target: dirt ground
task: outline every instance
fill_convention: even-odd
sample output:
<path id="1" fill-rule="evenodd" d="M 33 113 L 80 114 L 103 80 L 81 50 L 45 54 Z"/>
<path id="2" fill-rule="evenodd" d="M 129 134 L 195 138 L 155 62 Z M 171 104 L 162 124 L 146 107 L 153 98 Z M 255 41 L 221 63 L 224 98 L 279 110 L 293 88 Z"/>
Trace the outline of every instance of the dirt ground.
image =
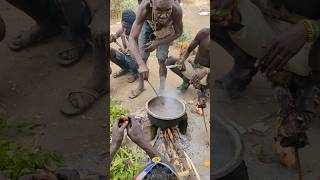
<path id="1" fill-rule="evenodd" d="M 183 82 L 178 77 L 169 70 L 166 83 L 166 91 L 164 95 L 176 96 L 178 98 L 187 103 L 187 111 L 189 124 L 186 137 L 189 141 L 190 145 L 186 150 L 186 151 L 194 162 L 201 177 L 201 179 L 206 180 L 210 179 L 209 168 L 202 166 L 202 163 L 206 161 L 210 161 L 210 147 L 206 143 L 206 138 L 204 126 L 201 116 L 191 113 L 189 109 L 193 106 L 187 102 L 193 101 L 195 89 L 191 87 L 183 94 L 179 93 L 175 88 Z M 111 97 L 122 101 L 122 106 L 128 109 L 132 112 L 144 112 L 145 103 L 151 98 L 155 96 L 155 95 L 151 88 L 148 84 L 145 84 L 145 91 L 137 98 L 132 100 L 128 98 L 128 95 L 131 90 L 137 87 L 137 81 L 133 83 L 126 83 L 126 75 L 115 79 L 111 77 L 110 87 L 111 89 L 110 93 Z M 207 9 L 209 8 L 208 1 L 195 1 L 195 3 L 187 3 L 183 4 L 183 16 L 184 30 L 191 34 L 193 38 L 200 29 L 205 27 L 209 27 L 209 16 L 202 16 L 198 15 L 199 8 Z M 150 69 L 150 73 L 149 80 L 157 90 L 159 86 L 158 63 L 154 53 L 152 53 L 148 61 L 148 66 Z M 116 21 L 110 28 L 111 33 L 115 33 L 120 26 Z M 169 51 L 169 55 L 177 55 L 177 50 L 172 45 Z M 209 114 L 210 104 L 206 110 L 207 124 L 209 124 Z M 112 69 L 114 73 L 120 69 L 112 63 Z M 111 47 L 117 48 L 117 46 L 112 43 Z"/>
<path id="2" fill-rule="evenodd" d="M 237 125 L 239 129 L 246 130 L 242 135 L 243 141 L 245 145 L 245 160 L 247 164 L 250 177 L 251 180 L 291 180 L 298 179 L 297 175 L 295 171 L 289 170 L 280 165 L 275 156 L 273 149 L 273 138 L 275 134 L 275 118 L 277 110 L 275 102 L 272 95 L 272 90 L 270 85 L 262 76 L 257 75 L 240 98 L 232 101 L 227 100 L 220 97 L 215 94 L 213 97 L 214 105 L 214 114 L 223 118 L 234 121 Z M 318 154 L 320 151 L 320 144 L 318 138 L 320 138 L 320 122 L 318 116 L 313 122 L 312 127 L 308 132 L 310 143 L 310 145 L 300 151 L 301 161 L 305 180 L 316 180 L 320 175 L 320 159 Z M 214 44 L 213 49 L 214 79 L 220 79 L 231 67 L 233 62 L 232 57 L 225 52 L 219 45 Z M 248 133 L 247 128 L 259 122 L 265 122 L 269 128 L 261 137 L 253 134 Z M 263 153 L 268 162 L 269 163 L 263 163 L 258 159 Z"/>
<path id="3" fill-rule="evenodd" d="M 90 75 L 92 68 L 92 61 L 90 52 L 78 63 L 70 67 L 62 67 L 56 63 L 55 59 L 58 51 L 67 46 L 61 37 L 53 38 L 31 48 L 18 52 L 13 52 L 8 49 L 6 43 L 19 32 L 30 27 L 35 23 L 27 16 L 4 1 L 0 1 L 0 13 L 7 25 L 7 36 L 0 44 L 0 104 L 2 111 L 5 111 L 8 116 L 16 116 L 22 120 L 35 122 L 42 125 L 38 130 L 39 140 L 39 144 L 49 149 L 56 150 L 64 155 L 65 159 L 65 166 L 69 168 L 74 168 L 86 172 L 95 174 L 100 172 L 100 168 L 105 167 L 104 162 L 104 157 L 100 155 L 106 149 L 106 144 L 103 126 L 106 122 L 105 104 L 105 100 L 103 99 L 96 103 L 94 107 L 84 114 L 76 117 L 71 118 L 63 116 L 60 112 L 60 104 L 70 90 L 81 87 Z"/>

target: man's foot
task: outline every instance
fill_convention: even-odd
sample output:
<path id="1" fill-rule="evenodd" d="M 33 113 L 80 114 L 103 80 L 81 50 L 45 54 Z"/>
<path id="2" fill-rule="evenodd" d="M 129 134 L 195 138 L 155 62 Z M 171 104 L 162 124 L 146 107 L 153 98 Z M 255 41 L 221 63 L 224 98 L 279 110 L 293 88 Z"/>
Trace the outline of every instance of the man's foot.
<path id="1" fill-rule="evenodd" d="M 58 53 L 57 62 L 62 65 L 70 65 L 81 59 L 80 58 L 85 54 L 85 51 L 87 47 L 88 47 L 86 42 L 83 40 L 75 42 L 70 42 L 70 46 L 71 48 L 64 50 Z"/>
<path id="2" fill-rule="evenodd" d="M 113 77 L 116 78 L 117 78 L 126 74 L 128 72 L 122 69 L 118 71 L 113 74 Z"/>
<path id="3" fill-rule="evenodd" d="M 139 77 L 138 76 L 137 74 L 129 74 L 128 80 L 127 78 L 128 83 L 133 83 L 135 81 L 137 81 L 135 80 Z"/>
<path id="4" fill-rule="evenodd" d="M 93 89 L 87 88 L 82 88 L 76 91 L 70 92 L 65 102 L 62 106 L 61 111 L 63 114 L 71 116 L 80 114 L 87 110 L 88 109 L 99 99 L 107 92 L 104 90 L 100 92 L 97 91 Z"/>
<path id="5" fill-rule="evenodd" d="M 191 83 L 187 82 L 184 81 L 181 85 L 176 88 L 181 91 L 183 93 L 187 90 L 190 85 L 190 84 Z"/>
<path id="6" fill-rule="evenodd" d="M 30 46 L 43 40 L 55 34 L 56 34 L 56 32 L 48 29 L 48 28 L 41 26 L 37 24 L 37 25 L 32 26 L 29 30 L 25 31 L 24 31 L 19 34 L 12 40 L 8 43 L 8 47 L 12 50 L 15 51 L 19 51 Z"/>
<path id="7" fill-rule="evenodd" d="M 133 99 L 139 96 L 144 90 L 145 89 L 136 88 L 138 89 L 132 90 L 131 91 L 129 94 L 129 98 L 132 99 Z"/>

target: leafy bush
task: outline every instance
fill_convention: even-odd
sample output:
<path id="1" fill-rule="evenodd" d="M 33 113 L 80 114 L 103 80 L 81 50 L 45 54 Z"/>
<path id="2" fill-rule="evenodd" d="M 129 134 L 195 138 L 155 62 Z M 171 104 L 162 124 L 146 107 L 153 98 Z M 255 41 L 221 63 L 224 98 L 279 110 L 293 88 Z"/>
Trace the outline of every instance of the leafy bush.
<path id="1" fill-rule="evenodd" d="M 136 12 L 136 11 L 138 7 L 138 0 L 111 0 L 110 9 L 110 13 L 111 19 L 113 19 L 117 20 L 121 19 L 122 12 L 127 9 L 131 9 Z"/>
<path id="2" fill-rule="evenodd" d="M 34 135 L 33 129 L 38 126 L 28 122 L 11 121 L 9 122 L 0 117 L 0 169 L 1 173 L 11 179 L 16 179 L 21 176 L 29 174 L 35 173 L 37 169 L 44 169 L 48 167 L 61 166 L 63 163 L 63 157 L 59 154 L 57 152 L 44 149 L 42 147 L 33 145 L 24 145 L 14 138 L 10 137 L 14 134 L 19 135 L 19 139 L 24 136 L 29 136 Z"/>
<path id="3" fill-rule="evenodd" d="M 191 40 L 191 36 L 190 33 L 186 32 L 183 32 L 183 33 L 179 38 L 174 41 L 174 45 L 177 49 L 181 44 L 185 43 L 188 43 L 189 44 Z"/>

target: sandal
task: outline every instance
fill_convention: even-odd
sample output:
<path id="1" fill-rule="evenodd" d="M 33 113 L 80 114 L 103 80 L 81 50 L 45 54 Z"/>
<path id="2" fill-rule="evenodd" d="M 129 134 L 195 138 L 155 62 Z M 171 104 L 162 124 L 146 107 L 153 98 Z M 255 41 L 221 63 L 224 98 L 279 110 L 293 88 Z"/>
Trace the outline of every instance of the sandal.
<path id="1" fill-rule="evenodd" d="M 138 76 L 137 74 L 130 74 L 127 80 L 129 84 L 130 83 L 133 83 L 135 81 L 137 81 L 135 80 L 139 77 Z"/>
<path id="2" fill-rule="evenodd" d="M 105 94 L 106 94 L 106 91 L 98 92 L 92 89 L 88 88 L 82 88 L 78 90 L 70 92 L 66 100 L 62 106 L 61 111 L 64 114 L 69 116 L 78 115 L 82 113 L 88 109 L 100 98 Z"/>
<path id="3" fill-rule="evenodd" d="M 132 99 L 133 99 L 139 96 L 144 90 L 145 89 L 140 89 L 136 88 L 138 89 L 132 90 L 130 91 L 129 98 Z"/>
<path id="4" fill-rule="evenodd" d="M 25 31 L 23 31 L 20 33 L 13 39 L 9 42 L 8 43 L 8 47 L 13 51 L 19 51 L 30 46 L 43 40 L 55 34 L 55 32 L 50 32 L 47 28 L 39 26 L 40 25 L 33 25 L 29 30 Z"/>
<path id="5" fill-rule="evenodd" d="M 179 86 L 176 88 L 179 90 L 183 93 L 187 90 L 190 85 L 190 83 L 188 82 L 184 82 Z"/>
<path id="6" fill-rule="evenodd" d="M 64 50 L 58 53 L 58 56 L 56 60 L 59 64 L 64 65 L 70 65 L 74 63 L 80 59 L 85 54 L 87 47 L 88 47 L 86 42 L 80 42 L 76 44 L 74 43 L 76 42 L 70 42 L 71 44 L 71 48 Z"/>
<path id="7" fill-rule="evenodd" d="M 118 71 L 113 74 L 113 77 L 116 78 L 117 78 L 126 74 L 128 72 L 122 69 Z"/>

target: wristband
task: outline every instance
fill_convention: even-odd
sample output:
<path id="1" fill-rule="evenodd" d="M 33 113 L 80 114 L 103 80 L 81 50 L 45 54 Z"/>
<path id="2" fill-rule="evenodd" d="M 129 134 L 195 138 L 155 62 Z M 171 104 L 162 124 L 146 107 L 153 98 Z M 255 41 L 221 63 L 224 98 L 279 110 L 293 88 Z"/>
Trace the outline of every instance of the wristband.
<path id="1" fill-rule="evenodd" d="M 302 22 L 307 31 L 307 33 L 305 37 L 306 37 L 308 43 L 309 42 L 313 42 L 317 37 L 316 29 L 313 23 L 312 22 L 312 21 L 306 19 L 305 18 Z"/>

